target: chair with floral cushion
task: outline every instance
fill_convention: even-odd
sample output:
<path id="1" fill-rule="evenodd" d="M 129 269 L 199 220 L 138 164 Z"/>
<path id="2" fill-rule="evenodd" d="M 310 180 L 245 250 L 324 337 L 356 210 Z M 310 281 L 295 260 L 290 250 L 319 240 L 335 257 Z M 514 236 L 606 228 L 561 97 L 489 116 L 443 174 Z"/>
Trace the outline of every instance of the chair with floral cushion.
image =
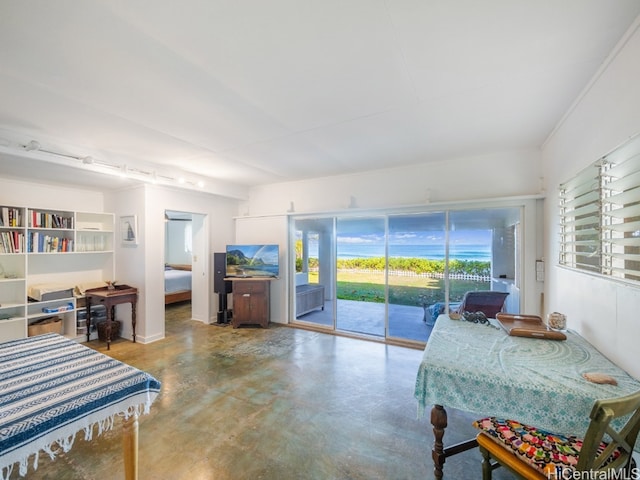
<path id="1" fill-rule="evenodd" d="M 546 480 L 550 479 L 577 478 L 578 472 L 595 472 L 588 475 L 601 475 L 588 478 L 631 478 L 631 470 L 636 468 L 632 455 L 640 427 L 640 391 L 627 396 L 596 401 L 590 415 L 590 423 L 584 438 L 573 436 L 556 434 L 512 420 L 506 420 L 490 417 L 475 421 L 473 425 L 481 430 L 477 437 L 478 445 L 483 457 L 482 466 L 483 480 L 490 480 L 494 469 L 501 465 L 507 467 L 520 478 Z M 609 472 L 615 476 L 606 476 L 605 472 Z M 626 472 L 626 476 L 620 472 Z"/>

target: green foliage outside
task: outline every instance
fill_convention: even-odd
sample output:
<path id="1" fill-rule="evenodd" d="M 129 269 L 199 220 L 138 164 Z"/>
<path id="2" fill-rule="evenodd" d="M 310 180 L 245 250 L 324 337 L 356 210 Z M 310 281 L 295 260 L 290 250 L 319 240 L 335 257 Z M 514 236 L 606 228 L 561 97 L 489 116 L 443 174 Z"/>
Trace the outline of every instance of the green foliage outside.
<path id="1" fill-rule="evenodd" d="M 445 269 L 445 260 L 437 260 L 414 258 L 392 258 L 389 258 L 389 269 L 393 271 L 404 271 L 413 272 L 418 274 L 427 273 L 444 273 Z M 456 260 L 449 260 L 449 274 L 467 274 L 485 276 L 490 276 L 490 262 L 486 261 Z M 337 269 L 360 269 L 379 270 L 383 271 L 385 267 L 385 261 L 384 257 L 371 258 L 342 259 L 337 261 Z"/>
<path id="2" fill-rule="evenodd" d="M 385 257 L 369 258 L 341 259 L 337 261 L 338 276 L 337 281 L 337 298 L 340 299 L 384 303 L 385 297 Z M 401 276 L 389 275 L 389 302 L 393 304 L 419 306 L 423 303 L 430 304 L 444 301 L 444 280 L 417 276 Z M 431 273 L 443 274 L 445 270 L 445 261 L 415 258 L 389 258 L 389 270 L 412 272 L 419 274 Z M 449 260 L 449 274 L 466 274 L 490 277 L 490 261 Z M 450 302 L 460 301 L 466 291 L 490 289 L 489 281 L 457 280 L 449 280 Z M 318 268 L 318 258 L 309 258 L 309 282 L 317 283 L 317 273 L 312 272 Z M 302 271 L 302 259 L 298 257 L 298 245 L 296 245 L 296 271 Z"/>
<path id="3" fill-rule="evenodd" d="M 420 277 L 389 276 L 389 300 L 390 304 L 420 306 L 424 303 L 430 305 L 436 302 L 444 302 L 444 296 L 445 288 L 443 279 L 428 278 Z M 339 271 L 337 281 L 337 299 L 384 303 L 385 293 L 384 272 Z M 485 290 L 490 288 L 490 282 L 466 280 L 450 280 L 450 302 L 460 301 L 467 290 Z M 309 279 L 310 283 L 318 283 L 317 273 L 309 272 Z"/>
<path id="4" fill-rule="evenodd" d="M 421 306 L 423 302 L 428 305 L 438 302 L 444 302 L 444 280 L 434 280 L 434 284 L 425 282 L 425 286 L 398 285 L 389 287 L 389 300 L 390 304 Z M 385 294 L 384 283 L 374 283 L 363 281 L 337 281 L 337 299 L 384 303 Z M 465 280 L 451 280 L 450 285 L 450 302 L 460 301 L 467 290 L 484 290 L 489 289 L 489 282 L 480 282 Z"/>
<path id="5" fill-rule="evenodd" d="M 296 240 L 295 245 L 295 254 L 296 272 L 302 272 L 303 270 L 302 258 L 303 250 L 302 240 Z"/>
<path id="6" fill-rule="evenodd" d="M 401 258 L 389 258 L 389 269 L 392 271 L 402 271 L 413 272 L 417 274 L 430 273 L 444 273 L 445 269 L 445 264 L 444 260 L 435 260 L 415 258 Z M 449 274 L 464 274 L 484 276 L 490 276 L 490 262 L 486 261 L 458 260 L 449 260 Z M 384 257 L 370 258 L 342 259 L 337 261 L 337 266 L 338 270 L 374 270 L 384 271 L 385 267 Z M 318 267 L 318 258 L 309 258 L 309 269 L 314 269 Z M 302 271 L 300 258 L 300 269 L 296 271 Z"/>

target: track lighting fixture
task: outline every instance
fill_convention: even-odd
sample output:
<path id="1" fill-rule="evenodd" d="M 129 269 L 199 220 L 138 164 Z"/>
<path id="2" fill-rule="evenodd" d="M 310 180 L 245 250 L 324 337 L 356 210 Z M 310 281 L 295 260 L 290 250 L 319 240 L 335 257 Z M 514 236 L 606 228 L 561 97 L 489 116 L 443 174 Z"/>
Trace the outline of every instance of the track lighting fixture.
<path id="1" fill-rule="evenodd" d="M 98 173 L 118 176 L 155 184 L 160 184 L 168 186 L 178 186 L 202 191 L 206 188 L 204 180 L 188 179 L 181 175 L 172 175 L 156 171 L 151 165 L 144 165 L 140 166 L 106 162 L 89 155 L 79 156 L 58 152 L 42 145 L 37 140 L 30 140 L 26 144 L 18 143 L 19 148 L 24 152 L 32 152 L 29 154 L 40 159 L 68 166 L 92 170 Z"/>

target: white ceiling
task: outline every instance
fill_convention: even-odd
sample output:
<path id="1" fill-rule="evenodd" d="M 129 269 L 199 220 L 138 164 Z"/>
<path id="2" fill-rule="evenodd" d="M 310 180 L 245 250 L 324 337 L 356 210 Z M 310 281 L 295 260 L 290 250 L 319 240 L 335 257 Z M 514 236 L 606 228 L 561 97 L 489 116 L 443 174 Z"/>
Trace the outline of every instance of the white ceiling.
<path id="1" fill-rule="evenodd" d="M 35 138 L 43 148 L 77 157 L 91 156 L 112 164 L 143 165 L 170 171 L 173 167 L 231 185 L 248 186 L 429 162 L 462 156 L 535 148 L 541 145 L 640 12 L 639 0 L 183 0 L 179 2 L 167 0 L 3 0 L 0 4 L 0 166 L 7 175 L 20 171 L 22 162 L 41 161 L 45 156 L 27 161 L 21 146 Z M 5 154 L 17 150 L 20 157 Z"/>

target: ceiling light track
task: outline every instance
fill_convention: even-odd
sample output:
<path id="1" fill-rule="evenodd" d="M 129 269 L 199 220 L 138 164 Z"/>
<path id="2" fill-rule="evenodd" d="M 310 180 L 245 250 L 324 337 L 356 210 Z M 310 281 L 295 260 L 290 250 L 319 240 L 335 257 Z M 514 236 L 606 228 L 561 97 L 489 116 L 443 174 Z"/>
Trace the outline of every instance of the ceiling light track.
<path id="1" fill-rule="evenodd" d="M 153 184 L 162 184 L 168 186 L 174 186 L 202 191 L 205 186 L 205 182 L 201 180 L 190 180 L 181 175 L 177 176 L 161 173 L 151 168 L 147 168 L 122 164 L 116 164 L 103 161 L 90 156 L 78 156 L 59 152 L 45 148 L 36 140 L 32 140 L 24 145 L 20 145 L 22 150 L 31 154 L 44 154 L 54 156 L 58 158 L 70 161 L 71 166 L 88 169 L 104 174 L 121 176 L 121 177 L 134 179 Z"/>

